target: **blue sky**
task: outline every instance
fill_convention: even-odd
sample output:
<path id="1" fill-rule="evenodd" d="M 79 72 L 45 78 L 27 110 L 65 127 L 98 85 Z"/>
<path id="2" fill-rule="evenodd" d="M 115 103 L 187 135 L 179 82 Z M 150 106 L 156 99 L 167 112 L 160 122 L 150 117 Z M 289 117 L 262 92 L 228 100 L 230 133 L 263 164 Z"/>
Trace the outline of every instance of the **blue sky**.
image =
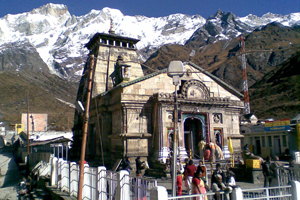
<path id="1" fill-rule="evenodd" d="M 50 1 L 46 0 L 0 0 L 0 18 L 8 14 L 16 14 L 30 11 L 35 8 L 37 8 L 48 3 L 54 3 L 67 5 L 69 12 L 77 16 L 87 14 L 91 9 L 100 10 L 104 7 L 107 7 L 119 9 L 124 15 L 143 15 L 149 17 L 155 17 L 166 16 L 172 14 L 179 13 L 192 15 L 197 14 L 207 18 L 213 14 L 219 9 L 227 12 L 229 11 L 240 17 L 250 14 L 258 15 L 259 17 L 268 12 L 270 12 L 283 15 L 295 12 L 300 12 L 300 0 L 110 0 L 106 1 L 102 0 L 54 0 Z"/>

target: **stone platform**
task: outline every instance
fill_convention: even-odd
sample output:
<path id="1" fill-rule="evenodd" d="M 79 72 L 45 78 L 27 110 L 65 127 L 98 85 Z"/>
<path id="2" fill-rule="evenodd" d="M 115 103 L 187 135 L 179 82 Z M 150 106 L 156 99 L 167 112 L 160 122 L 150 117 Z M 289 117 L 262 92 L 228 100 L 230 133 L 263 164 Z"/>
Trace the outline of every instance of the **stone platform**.
<path id="1" fill-rule="evenodd" d="M 238 168 L 234 167 L 236 168 L 229 168 L 235 173 L 235 177 L 236 181 L 242 182 L 246 182 L 256 184 L 260 184 L 264 182 L 264 177 L 262 171 L 262 169 L 243 168 Z"/>

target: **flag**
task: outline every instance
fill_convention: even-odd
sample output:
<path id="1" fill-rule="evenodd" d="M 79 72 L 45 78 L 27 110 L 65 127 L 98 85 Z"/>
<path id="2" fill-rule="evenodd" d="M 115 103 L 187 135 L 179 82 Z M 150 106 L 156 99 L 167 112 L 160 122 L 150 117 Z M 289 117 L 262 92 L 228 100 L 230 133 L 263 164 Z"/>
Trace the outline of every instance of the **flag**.
<path id="1" fill-rule="evenodd" d="M 229 136 L 228 143 L 228 147 L 231 154 L 233 154 L 234 153 L 231 139 Z"/>

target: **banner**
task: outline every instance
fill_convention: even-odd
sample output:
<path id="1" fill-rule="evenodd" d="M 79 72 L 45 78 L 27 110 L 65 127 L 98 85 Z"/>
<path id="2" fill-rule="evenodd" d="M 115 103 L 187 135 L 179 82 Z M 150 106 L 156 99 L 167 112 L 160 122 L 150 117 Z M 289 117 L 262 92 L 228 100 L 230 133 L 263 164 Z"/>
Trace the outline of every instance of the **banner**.
<path id="1" fill-rule="evenodd" d="M 265 131 L 286 131 L 291 129 L 290 126 L 290 119 L 284 119 L 282 120 L 278 120 L 272 121 L 268 122 L 270 121 L 265 122 Z"/>

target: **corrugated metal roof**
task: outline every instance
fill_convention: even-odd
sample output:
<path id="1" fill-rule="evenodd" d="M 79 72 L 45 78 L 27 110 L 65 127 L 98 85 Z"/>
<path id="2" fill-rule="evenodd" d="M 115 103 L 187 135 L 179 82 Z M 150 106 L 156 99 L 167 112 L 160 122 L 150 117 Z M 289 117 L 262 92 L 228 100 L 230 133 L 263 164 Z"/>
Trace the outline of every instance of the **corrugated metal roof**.
<path id="1" fill-rule="evenodd" d="M 62 136 L 60 137 L 49 140 L 36 142 L 35 142 L 29 145 L 32 146 L 39 146 L 48 144 L 59 143 L 61 143 L 73 141 L 69 139 Z"/>

